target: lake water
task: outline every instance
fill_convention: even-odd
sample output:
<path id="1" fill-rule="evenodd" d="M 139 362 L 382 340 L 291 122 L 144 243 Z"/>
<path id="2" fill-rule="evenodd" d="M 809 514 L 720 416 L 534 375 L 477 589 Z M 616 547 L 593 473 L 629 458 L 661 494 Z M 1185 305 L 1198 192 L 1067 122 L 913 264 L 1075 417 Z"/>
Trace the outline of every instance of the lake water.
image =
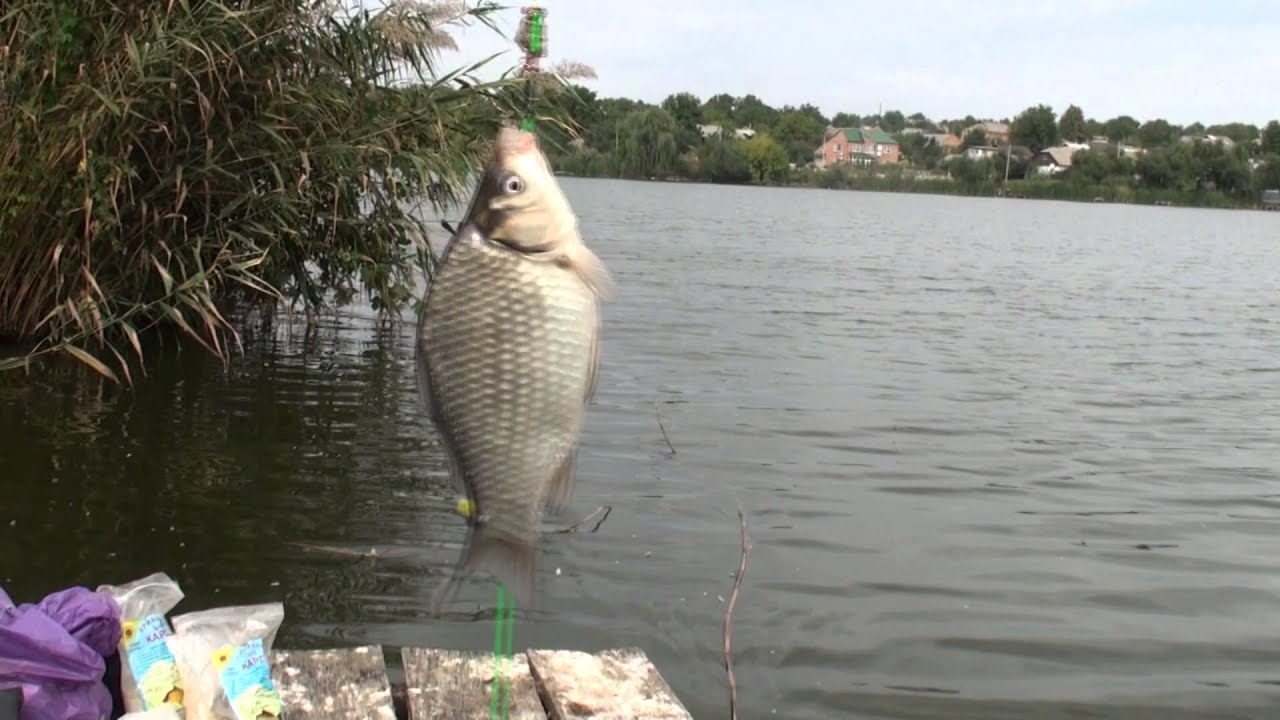
<path id="1" fill-rule="evenodd" d="M 737 505 L 744 507 L 754 546 L 734 618 L 735 669 L 743 718 L 1206 719 L 1275 717 L 1280 711 L 1280 222 L 1275 214 L 887 194 L 564 179 L 588 240 L 617 276 L 621 293 L 607 307 L 600 389 L 585 432 L 576 490 L 564 524 L 608 503 L 613 512 L 597 533 L 547 536 L 540 565 L 541 610 L 516 622 L 516 647 L 644 648 L 696 718 L 723 717 L 728 709 L 720 632 L 740 553 Z M 467 583 L 450 618 L 430 620 L 423 607 L 454 559 L 463 530 L 436 443 L 420 419 L 412 371 L 412 322 L 380 329 L 365 309 L 326 319 L 310 342 L 296 325 L 255 340 L 228 372 L 198 351 L 156 353 L 147 381 L 132 394 L 69 374 L 0 379 L 0 582 L 20 602 L 74 583 L 119 582 L 164 569 L 188 594 L 178 611 L 281 599 L 289 614 L 278 643 L 288 648 L 383 643 L 395 674 L 401 645 L 490 649 L 496 585 L 488 579 Z M 664 443 L 655 406 L 677 453 Z"/>

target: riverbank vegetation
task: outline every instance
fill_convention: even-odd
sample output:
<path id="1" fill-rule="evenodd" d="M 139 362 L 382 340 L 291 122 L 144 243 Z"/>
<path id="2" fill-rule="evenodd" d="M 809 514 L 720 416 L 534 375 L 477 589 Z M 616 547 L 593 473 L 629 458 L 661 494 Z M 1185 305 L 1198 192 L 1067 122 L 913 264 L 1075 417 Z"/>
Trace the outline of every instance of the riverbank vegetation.
<path id="1" fill-rule="evenodd" d="M 406 207 L 452 208 L 466 192 L 499 124 L 518 115 L 525 81 L 508 73 L 489 83 L 471 77 L 477 66 L 445 70 L 439 67 L 439 50 L 456 47 L 449 28 L 478 22 L 495 30 L 492 3 L 389 2 L 377 10 L 342 11 L 335 0 L 273 0 L 262 2 L 101 3 L 96 0 L 27 0 L 0 10 L 0 342 L 20 345 L 22 356 L 0 360 L 0 367 L 22 367 L 45 352 L 66 351 L 108 377 L 132 381 L 131 359 L 140 357 L 150 329 L 177 329 L 225 360 L 239 341 L 235 317 L 263 303 L 300 303 L 309 312 L 365 293 L 375 308 L 391 313 L 410 302 L 415 274 L 431 271 L 424 216 Z M 542 121 L 552 127 L 561 120 L 550 92 Z"/>
<path id="2" fill-rule="evenodd" d="M 1263 189 L 1280 187 L 1280 122 L 1272 121 L 1263 127 L 1245 123 L 1177 126 L 1159 118 L 1143 122 L 1126 115 L 1103 121 L 1086 117 L 1080 106 L 1070 106 L 1058 116 L 1048 105 L 1034 105 L 1015 117 L 1002 119 L 1010 134 L 1007 145 L 988 139 L 977 117 L 932 120 L 920 113 L 908 115 L 896 110 L 865 116 L 842 112 L 828 118 L 813 105 L 773 107 L 756 96 L 715 95 L 704 100 L 685 92 L 673 94 L 657 105 L 625 98 L 599 97 L 589 89 L 578 87 L 573 116 L 585 129 L 580 138 L 566 138 L 553 159 L 559 172 L 596 177 L 677 179 L 719 183 L 741 183 L 974 195 L 1007 194 L 1033 198 L 1162 203 L 1219 207 L 1255 207 Z M 893 135 L 901 150 L 901 163 L 815 167 L 814 154 L 826 139 L 827 128 L 878 127 Z M 1032 154 L 1066 141 L 1088 145 L 1072 152 L 1070 168 L 1051 176 L 1036 172 Z M 970 157 L 966 149 L 988 146 L 986 156 Z"/>

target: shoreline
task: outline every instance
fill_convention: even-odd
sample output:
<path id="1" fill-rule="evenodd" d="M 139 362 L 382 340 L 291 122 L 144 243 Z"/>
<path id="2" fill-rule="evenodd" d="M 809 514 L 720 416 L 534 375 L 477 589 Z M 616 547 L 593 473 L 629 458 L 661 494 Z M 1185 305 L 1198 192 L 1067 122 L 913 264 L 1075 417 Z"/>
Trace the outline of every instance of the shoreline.
<path id="1" fill-rule="evenodd" d="M 1280 206 L 1266 207 L 1260 200 L 1251 204 L 1243 203 L 1221 194 L 1202 196 L 1198 202 L 1195 194 L 1182 191 L 1125 190 L 1138 197 L 1127 199 L 1114 197 L 1114 189 L 1110 190 L 1113 196 L 1108 198 L 1098 193 L 1088 198 L 1068 192 L 1058 196 L 1026 191 L 1026 183 L 1038 184 L 1062 181 L 1048 179 L 1042 180 L 1021 179 L 1009 181 L 1012 189 L 1022 185 L 1022 192 L 1014 189 L 1008 194 L 1000 194 L 995 187 L 988 185 L 979 190 L 971 190 L 951 179 L 934 178 L 925 180 L 908 179 L 895 183 L 887 182 L 883 179 L 866 178 L 867 186 L 828 187 L 801 181 L 768 184 L 719 182 L 677 176 L 636 178 L 601 175 L 580 174 L 557 170 L 554 176 L 634 182 L 709 185 L 713 186 L 773 188 L 887 193 L 1019 200 L 1071 202 L 1075 203 L 1194 209 L 1267 212 L 1280 210 Z M 940 190 L 939 185 L 949 184 L 948 190 Z M 875 187 L 882 183 L 887 187 Z"/>

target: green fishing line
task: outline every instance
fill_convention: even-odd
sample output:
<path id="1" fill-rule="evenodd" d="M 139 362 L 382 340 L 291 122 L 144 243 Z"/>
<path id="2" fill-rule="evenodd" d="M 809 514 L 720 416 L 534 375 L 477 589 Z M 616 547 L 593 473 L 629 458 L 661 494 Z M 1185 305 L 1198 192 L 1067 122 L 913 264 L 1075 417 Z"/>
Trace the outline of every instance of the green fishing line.
<path id="1" fill-rule="evenodd" d="M 502 657 L 513 660 L 514 612 L 516 597 L 505 592 L 505 586 L 499 582 L 494 640 L 494 686 L 491 692 L 491 720 L 498 720 L 499 696 L 501 694 L 501 719 L 506 720 L 509 716 L 510 678 L 502 670 Z M 545 14 L 539 10 L 529 13 L 529 32 L 527 53 L 529 57 L 541 56 L 544 46 Z M 535 96 L 534 83 L 530 80 L 526 86 L 527 113 L 520 121 L 521 130 L 533 133 L 536 128 Z"/>
<path id="2" fill-rule="evenodd" d="M 491 701 L 490 716 L 491 720 L 498 720 L 498 698 L 501 691 L 501 685 L 503 674 L 501 670 L 501 659 L 503 647 L 504 603 L 505 587 L 500 583 L 498 588 L 497 599 L 497 607 L 495 617 L 494 654 L 494 672 L 491 690 Z"/>

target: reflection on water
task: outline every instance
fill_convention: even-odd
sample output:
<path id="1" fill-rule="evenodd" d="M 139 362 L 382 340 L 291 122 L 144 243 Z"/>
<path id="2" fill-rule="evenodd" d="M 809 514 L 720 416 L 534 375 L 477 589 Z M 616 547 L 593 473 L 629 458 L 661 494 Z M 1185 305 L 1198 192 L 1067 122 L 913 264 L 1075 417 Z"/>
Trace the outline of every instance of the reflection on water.
<path id="1" fill-rule="evenodd" d="M 577 489 L 564 524 L 608 503 L 614 510 L 597 534 L 547 535 L 539 575 L 543 607 L 517 621 L 517 647 L 643 647 L 698 718 L 725 712 L 720 626 L 739 555 L 737 503 L 746 509 L 755 547 L 735 615 L 735 667 L 744 714 L 796 718 L 1259 718 L 1280 709 L 1280 568 L 1274 540 L 1279 521 L 1280 273 L 1274 218 L 1255 213 L 565 179 L 590 241 L 618 277 L 621 293 L 607 308 L 600 390 L 588 420 Z M 281 599 L 289 613 L 279 643 L 297 648 L 381 642 L 395 670 L 401 645 L 488 649 L 496 585 L 468 582 L 450 618 L 428 619 L 424 606 L 455 558 L 462 533 L 438 448 L 419 415 L 412 373 L 411 322 L 382 328 L 362 309 L 325 319 L 311 342 L 288 323 L 247 342 L 247 355 L 228 370 L 199 352 L 157 349 L 136 392 L 112 387 L 75 370 L 0 378 L 0 582 L 20 602 L 76 582 L 94 587 L 164 569 L 188 592 L 180 611 Z M 657 406 L 677 453 L 670 453 L 654 415 Z"/>

